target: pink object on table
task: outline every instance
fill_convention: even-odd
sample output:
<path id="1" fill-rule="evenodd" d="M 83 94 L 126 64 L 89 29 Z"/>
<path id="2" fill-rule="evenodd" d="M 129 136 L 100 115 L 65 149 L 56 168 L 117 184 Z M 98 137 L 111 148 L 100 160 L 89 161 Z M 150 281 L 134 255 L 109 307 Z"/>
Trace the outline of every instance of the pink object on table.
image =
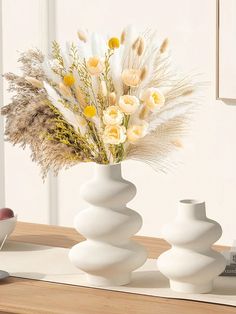
<path id="1" fill-rule="evenodd" d="M 13 210 L 12 210 L 9 208 L 1 208 L 0 211 L 0 220 L 3 220 L 8 219 L 14 217 L 14 213 Z"/>

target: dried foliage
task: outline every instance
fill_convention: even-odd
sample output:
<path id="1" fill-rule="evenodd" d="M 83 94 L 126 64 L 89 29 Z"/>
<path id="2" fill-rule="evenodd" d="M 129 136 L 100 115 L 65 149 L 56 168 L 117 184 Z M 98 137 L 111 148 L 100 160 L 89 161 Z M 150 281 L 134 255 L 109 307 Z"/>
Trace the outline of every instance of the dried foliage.
<path id="1" fill-rule="evenodd" d="M 32 159 L 40 165 L 44 179 L 50 169 L 57 173 L 61 168 L 71 166 L 81 162 L 94 162 L 102 164 L 116 163 L 126 159 L 133 159 L 143 161 L 150 165 L 155 169 L 163 171 L 167 170 L 170 164 L 168 158 L 169 153 L 180 148 L 179 138 L 184 134 L 189 117 L 195 105 L 194 93 L 197 88 L 193 78 L 181 76 L 173 70 L 170 61 L 168 49 L 169 41 L 166 39 L 159 45 L 155 32 L 149 31 L 139 34 L 133 29 L 129 27 L 122 32 L 120 39 L 114 37 L 106 41 L 101 35 L 78 31 L 78 43 L 69 45 L 66 52 L 62 52 L 59 43 L 53 42 L 51 59 L 45 58 L 39 50 L 29 50 L 21 54 L 19 61 L 23 75 L 19 76 L 9 72 L 4 75 L 9 84 L 8 89 L 12 94 L 12 102 L 2 108 L 1 113 L 6 116 L 5 136 L 7 140 L 14 144 L 18 144 L 25 148 L 27 144 L 32 152 Z"/>

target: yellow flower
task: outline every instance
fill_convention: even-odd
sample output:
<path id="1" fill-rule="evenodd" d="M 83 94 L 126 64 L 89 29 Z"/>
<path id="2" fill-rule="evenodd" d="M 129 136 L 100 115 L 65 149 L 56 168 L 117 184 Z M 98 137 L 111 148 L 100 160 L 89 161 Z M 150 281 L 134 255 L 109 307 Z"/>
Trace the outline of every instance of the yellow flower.
<path id="1" fill-rule="evenodd" d="M 141 70 L 139 69 L 125 69 L 122 73 L 122 80 L 124 84 L 131 87 L 135 87 L 138 86 L 141 80 L 140 78 L 141 74 Z"/>
<path id="2" fill-rule="evenodd" d="M 104 69 L 104 64 L 101 59 L 100 59 L 97 57 L 92 57 L 88 59 L 86 63 L 88 71 L 91 75 L 99 75 Z"/>
<path id="3" fill-rule="evenodd" d="M 165 101 L 165 97 L 161 90 L 157 88 L 149 88 L 141 94 L 141 98 L 144 102 L 144 103 L 150 111 L 154 112 L 161 108 L 164 105 Z"/>
<path id="4" fill-rule="evenodd" d="M 110 49 L 114 49 L 119 48 L 120 44 L 120 42 L 118 38 L 114 37 L 113 37 L 109 39 L 108 44 L 108 45 Z"/>
<path id="5" fill-rule="evenodd" d="M 104 124 L 109 125 L 118 125 L 122 124 L 123 119 L 124 115 L 120 110 L 121 109 L 117 106 L 109 106 L 105 111 L 104 109 L 103 116 L 103 120 Z"/>
<path id="6" fill-rule="evenodd" d="M 129 95 L 124 95 L 120 97 L 119 102 L 119 106 L 124 113 L 128 114 L 132 114 L 138 109 L 139 105 L 140 105 L 139 100 L 137 97 Z"/>
<path id="7" fill-rule="evenodd" d="M 116 125 L 107 125 L 104 130 L 103 137 L 103 139 L 104 143 L 109 144 L 117 145 L 125 142 L 126 138 L 126 130 L 124 126 Z"/>
<path id="8" fill-rule="evenodd" d="M 96 114 L 96 107 L 93 105 L 89 105 L 84 108 L 84 113 L 85 117 L 89 118 L 93 118 Z"/>
<path id="9" fill-rule="evenodd" d="M 72 73 L 68 73 L 70 74 L 66 74 L 63 78 L 63 81 L 66 86 L 71 86 L 75 83 L 75 79 Z"/>
<path id="10" fill-rule="evenodd" d="M 140 122 L 142 123 L 136 125 L 132 125 L 132 126 L 128 128 L 127 133 L 127 138 L 129 142 L 133 144 L 137 142 L 140 138 L 144 137 L 147 133 L 148 123 L 144 121 Z"/>

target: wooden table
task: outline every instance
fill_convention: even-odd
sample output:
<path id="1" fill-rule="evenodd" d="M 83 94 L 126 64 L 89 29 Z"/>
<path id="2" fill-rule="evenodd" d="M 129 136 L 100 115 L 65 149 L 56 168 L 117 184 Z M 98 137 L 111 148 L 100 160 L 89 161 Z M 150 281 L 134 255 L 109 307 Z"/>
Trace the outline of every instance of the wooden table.
<path id="1" fill-rule="evenodd" d="M 236 313 L 235 307 L 205 303 L 195 301 L 179 300 L 117 292 L 98 289 L 80 287 L 19 278 L 11 277 L 4 282 L 0 284 L 0 313 L 48 314 L 60 313 L 65 314 L 132 314 L 207 314 Z M 70 247 L 83 239 L 76 231 L 70 228 L 43 225 L 26 223 L 19 222 L 14 233 L 10 238 L 15 241 L 32 243 L 62 247 Z M 149 252 L 149 257 L 155 258 L 162 252 L 168 248 L 168 244 L 164 240 L 146 237 L 134 237 L 141 243 L 146 246 Z"/>

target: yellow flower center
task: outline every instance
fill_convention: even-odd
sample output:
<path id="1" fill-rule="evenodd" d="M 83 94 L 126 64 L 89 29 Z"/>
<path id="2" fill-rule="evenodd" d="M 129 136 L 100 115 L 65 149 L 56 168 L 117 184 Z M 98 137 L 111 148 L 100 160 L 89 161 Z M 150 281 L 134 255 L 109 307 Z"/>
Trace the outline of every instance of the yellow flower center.
<path id="1" fill-rule="evenodd" d="M 110 136 L 114 138 L 117 138 L 119 136 L 118 131 L 118 129 L 114 127 L 115 128 L 111 128 L 110 131 Z"/>
<path id="2" fill-rule="evenodd" d="M 110 110 L 110 116 L 115 117 L 117 116 L 117 111 L 115 109 L 111 109 L 113 110 Z"/>
<path id="3" fill-rule="evenodd" d="M 109 39 L 108 44 L 108 45 L 110 49 L 114 49 L 119 48 L 120 44 L 120 42 L 118 38 L 114 37 L 113 37 Z"/>
<path id="4" fill-rule="evenodd" d="M 70 73 L 66 75 L 65 75 L 63 79 L 63 81 L 66 86 L 70 86 L 74 84 L 75 83 L 75 79 L 73 75 Z"/>
<path id="5" fill-rule="evenodd" d="M 153 93 L 153 95 L 152 96 L 155 103 L 158 104 L 160 99 L 158 94 L 157 93 Z"/>
<path id="6" fill-rule="evenodd" d="M 140 128 L 136 128 L 135 130 L 134 128 L 134 134 L 136 134 L 138 136 L 142 135 L 141 134 L 141 129 Z"/>
<path id="7" fill-rule="evenodd" d="M 93 67 L 97 67 L 99 62 L 99 59 L 97 58 L 91 58 L 89 64 L 89 65 Z"/>
<path id="8" fill-rule="evenodd" d="M 129 105 L 134 105 L 134 103 L 133 99 L 129 97 L 125 97 L 125 103 Z"/>
<path id="9" fill-rule="evenodd" d="M 85 107 L 84 110 L 84 114 L 87 118 L 91 118 L 95 116 L 96 114 L 96 107 L 92 105 L 89 105 Z"/>

